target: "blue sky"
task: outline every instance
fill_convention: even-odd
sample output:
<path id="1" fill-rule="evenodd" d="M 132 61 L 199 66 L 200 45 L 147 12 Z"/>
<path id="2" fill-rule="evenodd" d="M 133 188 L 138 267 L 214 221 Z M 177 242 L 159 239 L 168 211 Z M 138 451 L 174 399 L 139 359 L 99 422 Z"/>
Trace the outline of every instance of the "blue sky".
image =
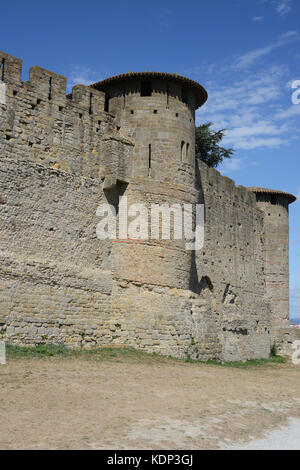
<path id="1" fill-rule="evenodd" d="M 46 2 L 28 1 L 5 2 L 1 7 L 1 49 L 23 59 L 23 80 L 27 80 L 29 67 L 37 65 L 67 76 L 69 89 L 76 83 L 88 83 L 100 80 L 108 76 L 129 71 L 154 70 L 182 74 L 200 82 L 208 90 L 209 98 L 207 104 L 197 112 L 197 122 L 213 121 L 216 128 L 227 128 L 224 144 L 235 148 L 234 158 L 218 169 L 241 185 L 261 186 L 284 190 L 300 196 L 299 130 L 300 106 L 292 103 L 292 82 L 300 79 L 300 0 L 214 0 L 182 1 L 172 0 L 130 1 L 56 1 Z M 291 316 L 300 318 L 300 201 L 290 205 L 290 224 Z"/>

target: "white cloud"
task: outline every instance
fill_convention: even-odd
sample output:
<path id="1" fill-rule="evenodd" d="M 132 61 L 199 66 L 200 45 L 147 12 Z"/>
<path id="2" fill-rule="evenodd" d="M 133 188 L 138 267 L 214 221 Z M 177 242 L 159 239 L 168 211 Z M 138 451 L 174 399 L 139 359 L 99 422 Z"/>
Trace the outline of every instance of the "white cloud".
<path id="1" fill-rule="evenodd" d="M 276 6 L 276 10 L 279 15 L 284 16 L 291 12 L 292 8 L 291 7 L 291 0 L 278 0 Z"/>
<path id="2" fill-rule="evenodd" d="M 288 140 L 279 136 L 283 134 L 286 130 L 286 126 L 279 126 L 269 121 L 256 121 L 249 125 L 241 125 L 238 127 L 233 128 L 228 131 L 222 142 L 226 145 L 232 145 L 238 149 L 252 149 L 260 147 L 269 147 L 273 148 L 288 144 Z"/>
<path id="3" fill-rule="evenodd" d="M 238 57 L 235 63 L 232 68 L 235 69 L 242 69 L 247 68 L 251 66 L 260 58 L 265 56 L 269 54 L 276 49 L 284 46 L 300 39 L 300 34 L 296 31 L 292 30 L 280 36 L 278 40 L 273 43 L 261 48 L 256 49 L 249 52 Z"/>
<path id="4" fill-rule="evenodd" d="M 255 72 L 245 66 L 254 64 L 255 60 L 277 48 L 286 45 L 291 42 L 300 40 L 300 34 L 293 29 L 280 36 L 272 45 L 252 51 L 237 58 L 232 65 L 214 70 L 213 74 L 214 80 L 205 84 L 208 94 L 208 102 L 197 111 L 196 118 L 197 125 L 204 122 L 212 122 L 215 129 L 226 129 L 226 134 L 223 140 L 224 145 L 239 149 L 274 148 L 289 145 L 292 139 L 300 139 L 296 128 L 295 117 L 300 116 L 300 106 L 293 105 L 287 109 L 281 104 L 281 100 L 287 98 L 290 81 L 287 83 L 290 72 L 288 67 L 283 64 L 268 67 L 267 72 L 264 64 L 263 72 L 255 67 Z M 199 76 L 200 68 L 195 67 L 193 75 Z M 234 68 L 236 80 L 232 81 L 232 72 Z M 209 66 L 205 66 L 206 71 L 210 70 Z M 204 73 L 202 68 L 201 74 L 202 78 Z"/>
<path id="5" fill-rule="evenodd" d="M 276 113 L 275 117 L 278 119 L 287 119 L 291 117 L 298 116 L 300 115 L 300 104 L 298 105 L 291 105 L 288 109 L 284 110 L 285 109 L 281 109 Z"/>
<path id="6" fill-rule="evenodd" d="M 219 86 L 215 83 L 208 85 L 208 92 L 209 98 L 207 104 L 197 112 L 197 123 L 211 121 L 215 129 L 226 128 L 226 134 L 223 140 L 224 145 L 238 149 L 273 148 L 289 144 L 289 133 L 291 124 L 287 118 L 282 123 L 277 103 L 285 91 L 286 76 L 287 70 L 283 67 L 271 67 L 268 73 L 247 74 L 247 78 L 232 83 L 228 86 L 223 85 Z"/>
<path id="7" fill-rule="evenodd" d="M 252 74 L 247 76 L 247 78 L 235 82 L 230 86 L 219 85 L 215 83 L 208 84 L 209 102 L 201 109 L 205 110 L 209 108 L 209 113 L 219 113 L 225 110 L 239 111 L 245 106 L 248 113 L 252 113 L 258 104 L 265 104 L 275 99 L 278 99 L 282 91 L 281 88 L 281 84 L 279 80 L 285 71 L 282 67 L 271 67 L 268 73 Z"/>
<path id="8" fill-rule="evenodd" d="M 230 138 L 236 138 L 247 137 L 255 135 L 276 135 L 281 134 L 284 130 L 284 125 L 280 128 L 272 123 L 267 121 L 260 121 L 253 124 L 249 126 L 241 126 L 230 131 Z"/>
<path id="9" fill-rule="evenodd" d="M 258 148 L 266 147 L 273 148 L 277 148 L 283 145 L 288 145 L 289 142 L 288 139 L 276 138 L 263 138 L 251 137 L 249 138 L 232 139 L 228 138 L 223 141 L 224 145 L 233 144 L 236 149 L 246 149 L 248 150 Z M 230 138 L 230 132 L 229 135 Z"/>
<path id="10" fill-rule="evenodd" d="M 229 159 L 225 159 L 222 164 L 221 171 L 225 173 L 229 173 L 240 170 L 242 167 L 242 160 L 239 158 L 233 158 Z"/>
<path id="11" fill-rule="evenodd" d="M 101 80 L 101 78 L 98 73 L 91 69 L 87 67 L 81 66 L 74 66 L 69 75 L 70 78 L 68 84 L 68 89 L 71 89 L 74 85 L 78 84 L 89 85 L 93 83 Z"/>
<path id="12" fill-rule="evenodd" d="M 264 18 L 263 16 L 255 16 L 251 19 L 255 22 L 263 22 Z"/>
<path id="13" fill-rule="evenodd" d="M 292 30 L 288 31 L 288 32 L 281 35 L 280 38 L 288 38 L 295 37 L 299 36 L 299 35 L 298 31 L 294 30 Z"/>

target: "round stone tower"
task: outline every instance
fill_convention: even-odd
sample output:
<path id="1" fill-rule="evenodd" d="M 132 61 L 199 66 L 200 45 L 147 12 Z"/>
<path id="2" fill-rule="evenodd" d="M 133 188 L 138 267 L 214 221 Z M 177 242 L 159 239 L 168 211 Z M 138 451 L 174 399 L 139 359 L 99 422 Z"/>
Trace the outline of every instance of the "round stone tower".
<path id="1" fill-rule="evenodd" d="M 255 187 L 246 188 L 256 194 L 257 204 L 264 214 L 265 236 L 265 266 L 266 294 L 272 308 L 274 324 L 275 334 L 278 329 L 283 328 L 289 325 L 289 204 L 296 200 L 295 196 L 282 191 Z"/>
<path id="2" fill-rule="evenodd" d="M 195 110 L 207 100 L 207 93 L 201 85 L 187 78 L 174 74 L 151 72 L 130 73 L 114 76 L 92 86 L 106 94 L 105 110 L 113 115 L 115 126 L 121 137 L 125 137 L 135 145 L 125 159 L 130 160 L 130 167 L 126 178 L 115 176 L 112 183 L 103 186 L 107 199 L 117 199 L 119 195 L 125 196 L 128 207 L 128 228 L 134 221 L 135 215 L 130 211 L 136 204 L 147 208 L 149 237 L 132 236 L 129 232 L 113 242 L 111 253 L 113 282 L 112 295 L 112 317 L 117 325 L 125 325 L 128 332 L 127 344 L 146 346 L 154 350 L 158 347 L 167 354 L 182 355 L 182 344 L 188 349 L 191 342 L 190 336 L 193 322 L 191 298 L 195 298 L 195 252 L 186 246 L 185 232 L 175 236 L 175 230 L 183 228 L 183 210 L 189 203 L 195 213 L 195 204 L 201 202 L 195 174 Z M 107 163 L 126 168 L 126 162 L 119 165 L 114 163 L 118 158 L 118 149 L 112 154 L 104 149 L 100 159 L 107 158 Z M 154 216 L 152 210 L 153 206 L 167 211 Z M 119 204 L 119 217 L 123 220 L 122 204 Z M 170 228 L 169 235 L 164 233 L 163 226 Z M 118 137 L 114 131 L 111 138 L 117 141 Z M 105 180 L 105 173 L 100 176 Z"/>
<path id="3" fill-rule="evenodd" d="M 188 78 L 177 75 L 158 72 L 130 72 L 125 74 L 115 76 L 94 84 L 94 88 L 105 92 L 105 110 L 114 116 L 115 124 L 121 135 L 129 137 L 134 143 L 131 159 L 129 183 L 123 193 L 127 198 L 128 205 L 141 203 L 149 207 L 153 204 L 170 206 L 199 203 L 195 180 L 195 110 L 207 100 L 207 92 L 201 85 Z M 152 226 L 147 243 L 127 245 L 115 243 L 116 275 L 149 284 L 168 285 L 189 290 L 191 283 L 192 260 L 193 254 L 185 249 L 186 240 L 177 238 L 167 239 L 162 237 L 158 240 L 153 238 Z M 148 260 L 141 268 L 140 259 Z"/>
<path id="4" fill-rule="evenodd" d="M 187 78 L 174 74 L 155 72 L 130 72 L 125 74 L 114 76 L 92 86 L 106 93 L 105 109 L 114 115 L 121 133 L 133 138 L 135 145 L 133 156 L 133 178 L 152 177 L 156 180 L 182 184 L 194 184 L 195 150 L 195 110 L 207 101 L 207 93 L 201 85 Z"/>

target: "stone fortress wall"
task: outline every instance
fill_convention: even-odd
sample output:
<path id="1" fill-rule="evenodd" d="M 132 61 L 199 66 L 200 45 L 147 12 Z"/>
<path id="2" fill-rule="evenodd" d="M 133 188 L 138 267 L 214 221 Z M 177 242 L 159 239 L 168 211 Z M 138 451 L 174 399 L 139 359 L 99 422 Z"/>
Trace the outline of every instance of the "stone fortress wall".
<path id="1" fill-rule="evenodd" d="M 129 77 L 120 81 L 104 82 L 90 86 L 76 85 L 67 96 L 65 78 L 38 67 L 31 68 L 28 82 L 21 82 L 21 60 L 0 51 L 0 135 L 1 155 L 0 178 L 0 325 L 4 340 L 18 344 L 63 343 L 73 347 L 89 347 L 108 344 L 121 344 L 180 357 L 190 356 L 198 359 L 237 360 L 268 356 L 278 328 L 287 325 L 280 320 L 288 318 L 287 292 L 288 274 L 288 222 L 286 205 L 278 228 L 284 248 L 268 263 L 272 250 L 265 209 L 273 204 L 257 202 L 258 193 L 240 186 L 194 158 L 195 107 L 199 98 L 188 82 L 182 82 L 181 77 L 161 74 Z M 163 204 L 205 203 L 205 241 L 202 251 L 186 251 L 184 240 L 99 240 L 96 235 L 97 207 L 102 203 L 113 203 L 117 209 L 120 195 L 127 195 L 128 203 Z M 280 308 L 272 296 L 274 282 L 280 283 Z"/>

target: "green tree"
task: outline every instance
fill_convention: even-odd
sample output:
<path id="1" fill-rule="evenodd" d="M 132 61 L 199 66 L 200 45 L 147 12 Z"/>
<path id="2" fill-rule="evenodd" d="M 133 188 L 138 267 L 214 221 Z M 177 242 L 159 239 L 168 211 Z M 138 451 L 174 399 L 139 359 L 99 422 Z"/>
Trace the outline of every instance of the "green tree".
<path id="1" fill-rule="evenodd" d="M 216 167 L 222 162 L 224 158 L 230 158 L 235 151 L 231 148 L 227 149 L 219 145 L 225 134 L 225 129 L 215 131 L 211 129 L 212 123 L 208 122 L 199 126 L 195 128 L 195 149 L 196 157 L 205 162 L 208 166 L 212 167 Z"/>

